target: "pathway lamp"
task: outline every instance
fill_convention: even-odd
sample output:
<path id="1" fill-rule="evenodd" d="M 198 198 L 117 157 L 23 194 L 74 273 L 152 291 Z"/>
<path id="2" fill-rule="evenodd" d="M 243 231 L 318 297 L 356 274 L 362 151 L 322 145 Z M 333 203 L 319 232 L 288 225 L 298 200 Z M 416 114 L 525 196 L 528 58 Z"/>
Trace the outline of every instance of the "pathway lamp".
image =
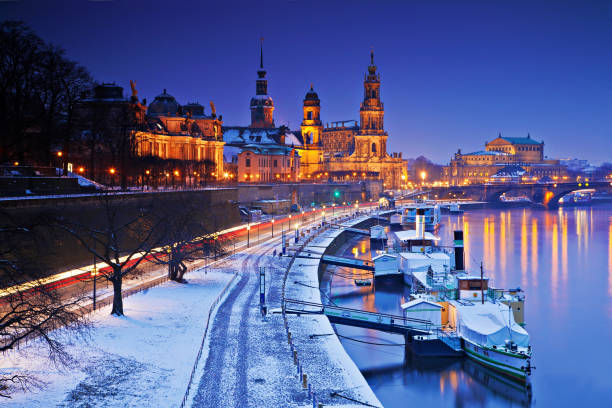
<path id="1" fill-rule="evenodd" d="M 248 223 L 247 226 L 247 248 L 251 247 L 250 246 L 250 223 Z"/>
<path id="2" fill-rule="evenodd" d="M 271 223 L 272 233 L 272 237 L 274 237 L 274 226 L 275 220 L 276 219 L 272 218 Z"/>
<path id="3" fill-rule="evenodd" d="M 288 228 L 290 231 L 291 227 L 291 220 L 292 216 L 293 215 L 289 214 L 289 224 Z"/>

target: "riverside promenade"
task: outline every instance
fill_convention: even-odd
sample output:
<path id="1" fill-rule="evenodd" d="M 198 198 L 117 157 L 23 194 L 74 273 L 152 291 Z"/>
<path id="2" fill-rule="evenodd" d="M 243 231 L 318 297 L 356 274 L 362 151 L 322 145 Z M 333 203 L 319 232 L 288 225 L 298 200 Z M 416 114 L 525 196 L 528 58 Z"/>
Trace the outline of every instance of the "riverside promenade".
<path id="1" fill-rule="evenodd" d="M 313 399 L 325 406 L 361 407 L 366 406 L 382 406 L 353 362 L 344 351 L 327 318 L 321 315 L 291 316 L 284 317 L 281 311 L 284 285 L 285 297 L 320 302 L 318 271 L 320 255 L 343 230 L 336 228 L 313 230 L 296 244 L 290 256 L 272 257 L 273 250 L 280 250 L 280 239 L 270 240 L 260 245 L 256 251 L 242 259 L 239 281 L 218 308 L 206 344 L 201 370 L 196 374 L 196 383 L 185 406 L 202 407 L 313 407 Z M 266 302 L 271 313 L 263 321 L 259 308 L 259 267 L 266 268 Z M 364 216 L 338 219 L 345 226 L 355 225 L 368 219 Z M 294 256 L 303 251 L 311 253 L 312 260 Z M 296 351 L 297 365 L 292 351 Z M 291 331 L 291 344 L 287 339 Z"/>

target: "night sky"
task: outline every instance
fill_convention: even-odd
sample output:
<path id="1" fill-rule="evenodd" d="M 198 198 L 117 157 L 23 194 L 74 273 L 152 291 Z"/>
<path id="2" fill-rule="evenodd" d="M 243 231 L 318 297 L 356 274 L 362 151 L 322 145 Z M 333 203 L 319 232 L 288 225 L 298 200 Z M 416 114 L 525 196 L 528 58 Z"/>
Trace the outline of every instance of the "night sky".
<path id="1" fill-rule="evenodd" d="M 208 100 L 213 100 L 226 125 L 246 125 L 250 122 L 249 99 L 254 94 L 260 37 L 264 37 L 264 65 L 268 72 L 269 92 L 275 103 L 275 122 L 299 129 L 302 101 L 311 81 L 321 99 L 323 121 L 358 119 L 363 77 L 369 62 L 369 50 L 373 47 L 382 82 L 381 96 L 386 108 L 385 127 L 389 134 L 389 151 L 402 151 L 405 157 L 425 156 L 444 164 L 459 147 L 464 152 L 484 149 L 484 143 L 501 133 L 506 136 L 531 136 L 546 143 L 545 154 L 550 157 L 576 157 L 599 162 L 612 160 L 612 1 L 485 1 L 481 2 L 387 1 L 188 1 L 127 0 L 117 1 L 25 1 L 0 2 L 0 19 L 20 19 L 31 25 L 40 37 L 65 48 L 69 57 L 85 65 L 98 81 L 119 83 L 129 94 L 129 79 L 136 80 L 139 96 L 150 101 L 165 88 L 182 104 L 199 100 L 210 114 Z"/>

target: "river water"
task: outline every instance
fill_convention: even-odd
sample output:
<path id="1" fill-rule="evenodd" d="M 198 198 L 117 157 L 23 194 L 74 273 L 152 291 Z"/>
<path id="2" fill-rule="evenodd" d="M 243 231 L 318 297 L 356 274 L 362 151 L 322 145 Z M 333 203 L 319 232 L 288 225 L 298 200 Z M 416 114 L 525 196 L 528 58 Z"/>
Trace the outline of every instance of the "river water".
<path id="1" fill-rule="evenodd" d="M 514 383 L 467 359 L 423 359 L 404 352 L 404 337 L 375 331 L 336 325 L 339 336 L 345 348 L 385 407 L 459 407 L 586 406 L 610 406 L 612 399 L 612 203 L 584 207 L 564 208 L 554 211 L 527 208 L 471 210 L 461 215 L 442 215 L 441 245 L 452 245 L 452 231 L 459 228 L 464 230 L 467 268 L 477 274 L 481 261 L 493 287 L 506 288 L 519 287 L 525 291 L 525 318 L 533 349 L 532 364 L 537 368 L 532 372 L 530 389 Z M 323 291 L 336 305 L 401 315 L 400 304 L 407 300 L 409 291 L 401 284 L 377 284 L 373 287 L 356 287 L 351 273 L 360 273 L 346 268 L 330 267 L 323 280 Z M 340 251 L 343 255 L 364 258 L 371 258 L 368 238 L 359 238 L 348 243 Z"/>

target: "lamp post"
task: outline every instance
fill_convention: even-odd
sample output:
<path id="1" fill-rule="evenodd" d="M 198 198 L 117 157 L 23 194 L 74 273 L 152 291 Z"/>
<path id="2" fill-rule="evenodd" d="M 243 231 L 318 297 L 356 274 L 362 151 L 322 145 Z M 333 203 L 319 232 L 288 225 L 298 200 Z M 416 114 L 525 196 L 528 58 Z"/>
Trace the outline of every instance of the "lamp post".
<path id="1" fill-rule="evenodd" d="M 292 216 L 293 215 L 289 214 L 289 224 L 288 228 L 290 231 L 291 227 L 291 220 Z"/>
<path id="2" fill-rule="evenodd" d="M 424 185 L 426 177 L 427 177 L 427 175 L 426 171 L 422 171 L 421 170 L 420 175 L 422 182 L 421 184 Z"/>
<path id="3" fill-rule="evenodd" d="M 247 248 L 251 247 L 250 246 L 250 223 L 248 223 L 247 226 Z"/>
<path id="4" fill-rule="evenodd" d="M 275 220 L 276 219 L 272 218 L 271 223 L 272 233 L 272 237 L 274 237 L 274 224 Z"/>

